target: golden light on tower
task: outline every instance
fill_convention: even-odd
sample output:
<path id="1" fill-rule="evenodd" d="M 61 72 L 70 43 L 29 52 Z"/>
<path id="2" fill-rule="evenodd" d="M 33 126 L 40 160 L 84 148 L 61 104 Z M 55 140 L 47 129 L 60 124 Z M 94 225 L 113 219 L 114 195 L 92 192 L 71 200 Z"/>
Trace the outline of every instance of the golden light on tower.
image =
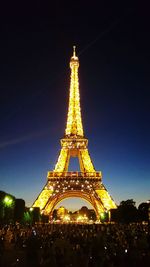
<path id="1" fill-rule="evenodd" d="M 70 88 L 69 105 L 68 112 L 67 123 L 65 132 L 66 136 L 76 135 L 78 136 L 83 137 L 83 129 L 81 117 L 80 99 L 79 90 L 79 84 L 78 75 L 79 61 L 77 55 L 76 57 L 75 45 L 74 47 L 73 56 L 72 56 L 70 61 L 71 75 Z"/>
<path id="2" fill-rule="evenodd" d="M 95 169 L 88 150 L 88 139 L 86 139 L 84 135 L 81 114 L 80 102 L 79 85 L 78 71 L 79 67 L 79 60 L 76 54 L 75 45 L 73 48 L 73 54 L 70 60 L 70 65 L 71 73 L 70 77 L 69 100 L 66 128 L 64 137 L 61 141 L 61 148 L 59 156 L 53 171 L 49 171 L 47 176 L 48 180 L 45 186 L 34 203 L 32 207 L 40 207 L 41 212 L 51 215 L 54 208 L 60 201 L 66 198 L 71 197 L 80 197 L 88 201 L 93 207 L 95 211 L 98 219 L 100 218 L 100 214 L 109 210 L 112 208 L 116 208 L 116 204 L 112 199 L 106 189 L 102 183 L 102 176 L 101 172 L 96 171 Z M 80 172 L 75 171 L 69 172 L 68 171 L 69 162 L 71 157 L 77 157 L 79 160 Z"/>

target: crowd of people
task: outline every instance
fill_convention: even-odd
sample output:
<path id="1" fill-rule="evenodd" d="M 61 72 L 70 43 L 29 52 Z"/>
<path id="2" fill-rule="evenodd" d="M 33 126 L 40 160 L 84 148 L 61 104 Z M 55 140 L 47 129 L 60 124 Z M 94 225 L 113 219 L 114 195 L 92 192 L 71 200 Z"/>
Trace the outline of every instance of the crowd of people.
<path id="1" fill-rule="evenodd" d="M 125 267 L 130 266 L 134 267 L 143 266 L 149 266 L 150 260 L 150 235 L 148 225 L 138 224 L 120 225 L 122 224 L 96 224 L 90 225 L 86 224 L 82 225 L 76 224 L 46 224 L 30 226 L 23 226 L 18 224 L 16 225 L 5 225 L 0 228 L 0 266 L 5 267 L 17 266 L 24 267 L 28 266 L 43 267 L 74 267 L 78 266 L 87 267 Z"/>

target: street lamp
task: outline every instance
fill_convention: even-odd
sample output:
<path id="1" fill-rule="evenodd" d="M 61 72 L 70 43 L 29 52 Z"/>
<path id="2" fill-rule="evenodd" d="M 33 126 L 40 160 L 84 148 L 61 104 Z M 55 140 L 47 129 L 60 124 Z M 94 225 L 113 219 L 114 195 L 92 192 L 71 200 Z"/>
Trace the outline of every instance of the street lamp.
<path id="1" fill-rule="evenodd" d="M 105 212 L 101 212 L 100 214 L 100 218 L 103 222 L 105 219 Z"/>
<path id="2" fill-rule="evenodd" d="M 13 221 L 14 219 L 14 199 L 13 197 L 9 195 L 5 195 L 4 199 L 3 200 L 3 211 L 4 217 L 3 215 L 4 222 L 9 223 Z"/>
<path id="3" fill-rule="evenodd" d="M 5 206 L 10 207 L 12 206 L 13 202 L 13 198 L 7 195 L 6 195 L 3 201 L 5 205 Z"/>

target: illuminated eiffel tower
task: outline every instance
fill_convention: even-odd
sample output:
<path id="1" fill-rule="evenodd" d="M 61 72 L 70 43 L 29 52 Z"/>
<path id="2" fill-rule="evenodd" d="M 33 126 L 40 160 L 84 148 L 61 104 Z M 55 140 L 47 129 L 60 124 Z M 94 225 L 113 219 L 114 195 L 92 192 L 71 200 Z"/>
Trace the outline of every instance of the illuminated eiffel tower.
<path id="1" fill-rule="evenodd" d="M 74 46 L 73 55 L 70 61 L 71 74 L 70 85 L 69 105 L 68 112 L 67 121 L 64 138 L 61 141 L 61 148 L 58 160 L 53 171 L 48 172 L 46 185 L 44 187 L 38 197 L 35 201 L 32 207 L 39 207 L 43 214 L 51 216 L 54 209 L 57 204 L 64 199 L 71 197 L 79 197 L 89 202 L 93 207 L 95 211 L 97 218 L 99 219 L 102 212 L 108 211 L 113 208 L 116 208 L 116 204 L 112 199 L 106 189 L 102 183 L 102 176 L 101 172 L 96 171 L 93 164 L 88 151 L 88 141 L 84 135 L 81 116 L 80 102 L 79 85 L 78 76 L 79 60 L 76 54 Z M 74 171 L 68 172 L 70 157 L 78 157 L 79 160 L 80 172 Z"/>

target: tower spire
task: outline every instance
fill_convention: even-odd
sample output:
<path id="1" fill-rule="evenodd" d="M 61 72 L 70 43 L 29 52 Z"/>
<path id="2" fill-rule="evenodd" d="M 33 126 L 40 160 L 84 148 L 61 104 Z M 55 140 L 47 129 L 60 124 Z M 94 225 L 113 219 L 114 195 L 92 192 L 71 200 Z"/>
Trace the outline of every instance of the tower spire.
<path id="1" fill-rule="evenodd" d="M 79 60 L 77 56 L 76 55 L 76 46 L 73 46 L 73 55 L 71 58 L 70 63 L 71 73 L 70 80 L 69 99 L 69 103 L 67 119 L 67 123 L 65 131 L 65 135 L 68 136 L 78 136 L 83 137 L 84 133 L 83 134 L 83 129 L 81 115 L 80 101 L 79 86 L 78 70 L 79 66 Z"/>

